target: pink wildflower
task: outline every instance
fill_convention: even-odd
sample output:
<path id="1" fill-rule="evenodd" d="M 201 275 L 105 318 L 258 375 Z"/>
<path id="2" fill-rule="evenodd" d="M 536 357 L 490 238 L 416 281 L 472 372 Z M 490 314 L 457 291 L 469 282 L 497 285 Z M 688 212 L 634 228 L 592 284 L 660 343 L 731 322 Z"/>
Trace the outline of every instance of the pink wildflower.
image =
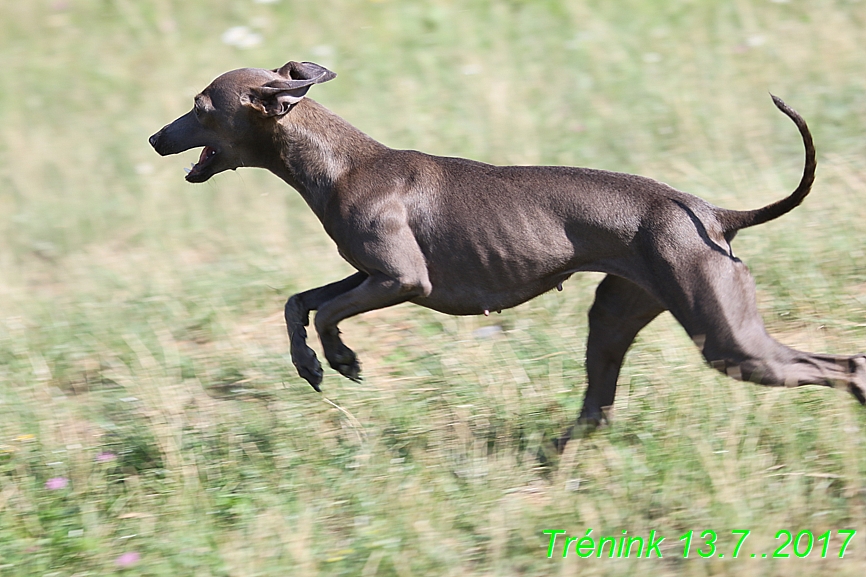
<path id="1" fill-rule="evenodd" d="M 68 485 L 68 479 L 64 477 L 55 477 L 47 480 L 45 484 L 45 487 L 50 490 L 56 490 L 66 488 Z"/>
<path id="2" fill-rule="evenodd" d="M 109 452 L 103 452 L 96 456 L 96 461 L 103 463 L 112 461 L 117 458 L 116 454 Z"/>
<path id="3" fill-rule="evenodd" d="M 141 556 L 138 552 L 126 552 L 121 555 L 115 560 L 115 564 L 120 567 L 129 567 L 133 565 L 139 561 Z"/>

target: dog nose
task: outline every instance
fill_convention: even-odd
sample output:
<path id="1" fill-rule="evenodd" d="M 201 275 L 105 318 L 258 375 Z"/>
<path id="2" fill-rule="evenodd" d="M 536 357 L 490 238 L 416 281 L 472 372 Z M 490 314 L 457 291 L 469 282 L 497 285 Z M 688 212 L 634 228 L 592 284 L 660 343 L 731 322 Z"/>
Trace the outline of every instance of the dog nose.
<path id="1" fill-rule="evenodd" d="M 152 147 L 156 148 L 159 137 L 161 133 L 161 131 L 156 133 L 149 138 L 149 143 L 150 143 Z"/>

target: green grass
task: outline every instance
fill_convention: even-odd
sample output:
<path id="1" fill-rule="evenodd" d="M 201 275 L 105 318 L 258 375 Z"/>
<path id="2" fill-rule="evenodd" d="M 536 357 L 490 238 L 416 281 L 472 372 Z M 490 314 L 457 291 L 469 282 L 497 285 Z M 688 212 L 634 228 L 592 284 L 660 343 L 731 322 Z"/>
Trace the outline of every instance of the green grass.
<path id="1" fill-rule="evenodd" d="M 36 0 L 0 3 L 0 495 L 0 575 L 390 576 L 621 575 L 862 575 L 866 562 L 866 411 L 843 392 L 823 389 L 772 390 L 729 380 L 708 369 L 680 327 L 666 314 L 641 333 L 624 366 L 612 425 L 569 445 L 563 456 L 542 468 L 537 452 L 576 418 L 583 392 L 586 315 L 598 277 L 590 274 L 501 316 L 456 319 L 406 304 L 343 322 L 344 338 L 361 356 L 365 380 L 357 385 L 328 372 L 318 395 L 292 369 L 280 314 L 289 294 L 343 277 L 350 271 L 298 195 L 269 174 L 254 170 L 222 174 L 203 186 L 186 185 L 181 168 L 198 153 L 161 159 L 147 145 L 147 136 L 191 107 L 191 97 L 219 73 L 241 66 L 277 67 L 289 59 L 317 61 L 340 75 L 310 95 L 389 146 L 501 163 L 582 165 L 648 175 L 729 208 L 753 208 L 782 197 L 799 179 L 803 151 L 794 126 L 772 106 L 767 91 L 781 96 L 810 122 L 819 151 L 818 181 L 807 203 L 782 219 L 739 235 L 734 248 L 753 269 L 768 330 L 789 345 L 846 354 L 866 349 L 866 194 L 865 3 L 853 0 L 729 1 L 294 1 Z M 664 559 L 547 559 L 548 529 L 582 537 L 590 527 L 593 537 L 662 534 Z M 835 533 L 826 560 L 817 548 L 805 559 L 751 559 L 750 553 L 773 553 L 782 530 Z M 261 35 L 261 45 L 244 50 L 222 44 L 222 32 L 240 24 Z M 700 559 L 699 532 L 715 529 L 723 559 Z M 738 560 L 731 559 L 735 528 L 752 530 Z M 859 531 L 840 561 L 837 529 Z M 680 535 L 696 530 L 690 559 L 682 559 Z M 115 562 L 132 551 L 141 557 L 127 569 Z M 63 477 L 68 486 L 51 491 L 45 481 Z"/>

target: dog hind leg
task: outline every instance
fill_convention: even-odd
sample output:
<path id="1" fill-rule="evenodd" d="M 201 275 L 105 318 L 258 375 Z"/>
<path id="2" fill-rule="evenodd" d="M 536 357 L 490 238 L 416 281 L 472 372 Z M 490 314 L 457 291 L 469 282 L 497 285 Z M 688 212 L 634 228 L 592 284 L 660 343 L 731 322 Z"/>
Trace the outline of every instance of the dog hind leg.
<path id="1" fill-rule="evenodd" d="M 834 387 L 843 386 L 862 403 L 866 398 L 866 355 L 847 356 L 811 353 L 797 350 L 780 343 L 768 334 L 758 310 L 754 281 L 745 265 L 737 259 L 710 251 L 705 258 L 693 260 L 691 266 L 677 268 L 675 277 L 681 280 L 675 285 L 669 282 L 654 288 L 654 294 L 664 295 L 667 307 L 701 348 L 703 356 L 711 366 L 733 378 L 769 386 L 798 386 L 812 384 Z"/>
<path id="2" fill-rule="evenodd" d="M 612 405 L 615 397 L 617 380 L 624 357 L 639 331 L 666 309 L 655 298 L 634 283 L 618 276 L 608 275 L 598 286 L 594 303 L 589 312 L 589 333 L 586 357 L 588 384 L 579 421 L 589 425 L 598 425 L 604 417 L 603 410 Z"/>

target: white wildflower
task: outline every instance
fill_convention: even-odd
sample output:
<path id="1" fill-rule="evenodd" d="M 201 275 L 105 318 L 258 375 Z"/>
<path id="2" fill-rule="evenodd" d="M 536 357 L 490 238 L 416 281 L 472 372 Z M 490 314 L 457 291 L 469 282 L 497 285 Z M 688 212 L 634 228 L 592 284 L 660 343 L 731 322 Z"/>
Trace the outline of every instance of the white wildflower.
<path id="1" fill-rule="evenodd" d="M 263 39 L 261 35 L 252 31 L 246 26 L 234 26 L 225 31 L 221 37 L 221 41 L 225 44 L 243 49 L 253 48 L 261 44 Z"/>

